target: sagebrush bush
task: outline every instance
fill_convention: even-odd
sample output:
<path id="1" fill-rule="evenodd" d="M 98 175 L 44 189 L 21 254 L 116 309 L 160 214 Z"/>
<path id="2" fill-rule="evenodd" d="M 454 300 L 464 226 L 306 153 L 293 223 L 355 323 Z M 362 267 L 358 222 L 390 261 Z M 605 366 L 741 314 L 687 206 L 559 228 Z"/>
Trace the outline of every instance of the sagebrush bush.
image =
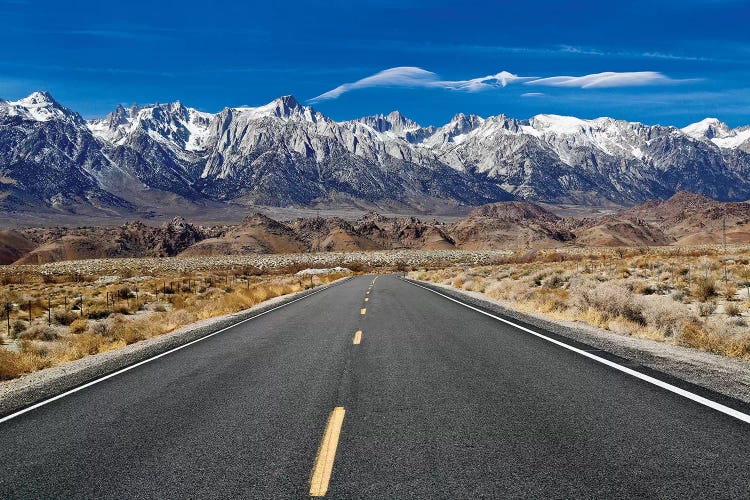
<path id="1" fill-rule="evenodd" d="M 691 318 L 690 310 L 684 305 L 675 303 L 668 297 L 656 297 L 643 304 L 643 314 L 646 324 L 656 329 L 666 337 L 671 337 L 678 334 L 682 323 Z"/>
<path id="2" fill-rule="evenodd" d="M 93 324 L 90 328 L 91 333 L 102 336 L 108 336 L 111 332 L 110 326 L 108 323 L 99 321 Z"/>
<path id="3" fill-rule="evenodd" d="M 579 307 L 584 308 L 591 308 L 607 314 L 612 319 L 619 317 L 638 324 L 645 325 L 646 321 L 643 314 L 643 304 L 636 299 L 631 291 L 624 287 L 608 282 L 595 284 L 589 281 L 582 283 L 578 283 L 574 289 L 576 294 Z"/>
<path id="4" fill-rule="evenodd" d="M 55 323 L 59 325 L 68 326 L 80 316 L 72 311 L 55 311 L 52 316 Z"/>
<path id="5" fill-rule="evenodd" d="M 633 291 L 638 294 L 643 295 L 651 295 L 656 292 L 656 288 L 649 283 L 645 282 L 639 282 L 635 284 Z"/>
<path id="6" fill-rule="evenodd" d="M 100 350 L 105 341 L 101 336 L 88 333 L 82 333 L 69 338 L 68 341 L 70 348 L 68 354 L 72 359 L 79 359 L 85 356 L 90 355 L 97 354 Z"/>
<path id="7" fill-rule="evenodd" d="M 564 286 L 566 282 L 564 278 L 558 273 L 554 273 L 543 281 L 543 286 L 547 288 L 558 288 Z"/>
<path id="8" fill-rule="evenodd" d="M 90 307 L 86 312 L 85 316 L 89 319 L 96 320 L 103 319 L 108 317 L 113 313 L 108 309 L 100 307 L 96 307 L 92 308 Z"/>
<path id="9" fill-rule="evenodd" d="M 69 327 L 72 334 L 82 334 L 88 330 L 88 322 L 83 319 L 77 319 L 71 323 Z"/>
<path id="10" fill-rule="evenodd" d="M 714 313 L 718 305 L 712 301 L 710 302 L 704 302 L 698 305 L 698 312 L 701 317 L 707 317 Z"/>
<path id="11" fill-rule="evenodd" d="M 705 302 L 711 299 L 717 295 L 717 290 L 715 282 L 712 278 L 699 278 L 697 281 L 694 294 L 696 298 L 702 302 Z"/>
<path id="12" fill-rule="evenodd" d="M 728 302 L 724 304 L 724 310 L 727 315 L 735 317 L 740 316 L 743 312 L 743 308 L 738 303 L 734 302 Z"/>
<path id="13" fill-rule="evenodd" d="M 17 352 L 11 352 L 0 348 L 0 380 L 7 380 L 12 379 L 39 369 L 49 365 L 37 355 L 29 353 Z"/>
<path id="14" fill-rule="evenodd" d="M 18 319 L 13 322 L 11 332 L 13 337 L 16 338 L 23 332 L 28 328 L 28 323 L 23 320 Z"/>
<path id="15" fill-rule="evenodd" d="M 19 335 L 19 339 L 28 340 L 53 341 L 58 338 L 57 332 L 52 328 L 45 324 L 38 324 L 30 327 L 24 331 Z"/>

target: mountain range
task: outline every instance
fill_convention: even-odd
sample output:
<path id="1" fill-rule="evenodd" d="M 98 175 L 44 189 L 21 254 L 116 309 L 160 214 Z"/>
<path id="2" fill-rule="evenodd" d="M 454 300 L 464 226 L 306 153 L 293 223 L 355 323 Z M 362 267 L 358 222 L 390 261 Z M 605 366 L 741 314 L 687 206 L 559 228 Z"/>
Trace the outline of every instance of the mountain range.
<path id="1" fill-rule="evenodd" d="M 42 91 L 16 101 L 0 101 L 0 210 L 6 212 L 43 211 L 106 215 L 175 212 L 186 206 L 214 207 L 227 205 L 392 207 L 426 213 L 511 200 L 582 205 L 633 205 L 651 199 L 666 199 L 682 189 L 731 202 L 750 199 L 750 126 L 733 129 L 716 119 L 707 119 L 682 129 L 606 118 L 589 120 L 555 115 L 538 115 L 526 120 L 458 114 L 446 125 L 423 127 L 397 112 L 337 122 L 286 95 L 260 107 L 228 107 L 213 115 L 179 103 L 118 107 L 103 119 L 86 120 Z"/>
<path id="2" fill-rule="evenodd" d="M 728 244 L 750 243 L 750 202 L 719 202 L 697 194 L 681 192 L 664 201 L 648 201 L 639 205 L 598 217 L 561 217 L 534 203 L 523 201 L 496 202 L 475 208 L 466 217 L 451 223 L 421 220 L 414 217 L 387 217 L 370 211 L 353 220 L 318 216 L 279 221 L 259 213 L 250 214 L 239 224 L 213 226 L 192 224 L 178 217 L 159 226 L 151 226 L 137 220 L 118 226 L 26 228 L 16 231 L 0 231 L 0 264 L 41 264 L 56 261 L 111 257 L 190 257 L 256 254 L 403 249 L 447 250 L 452 249 L 488 250 L 553 248 L 574 246 L 585 247 L 628 247 L 721 244 L 725 238 Z"/>

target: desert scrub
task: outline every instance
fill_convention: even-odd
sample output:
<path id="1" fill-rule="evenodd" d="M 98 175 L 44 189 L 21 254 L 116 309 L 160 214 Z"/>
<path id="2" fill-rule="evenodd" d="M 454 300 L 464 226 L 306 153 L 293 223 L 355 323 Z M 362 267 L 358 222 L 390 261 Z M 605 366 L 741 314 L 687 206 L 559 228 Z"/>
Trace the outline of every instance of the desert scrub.
<path id="1" fill-rule="evenodd" d="M 475 281 L 481 276 L 484 294 L 522 312 L 543 313 L 554 319 L 574 320 L 607 329 L 616 333 L 678 344 L 725 355 L 746 358 L 750 358 L 750 328 L 746 316 L 750 301 L 750 267 L 750 248 L 743 247 L 727 261 L 726 274 L 715 249 L 622 249 L 613 260 L 592 254 L 581 254 L 576 258 L 548 259 L 544 257 L 515 260 L 515 255 L 497 260 L 496 265 L 471 267 L 447 267 L 443 269 L 424 269 L 410 273 L 410 277 L 481 292 Z"/>
<path id="2" fill-rule="evenodd" d="M 595 284 L 589 281 L 580 281 L 572 285 L 572 290 L 576 297 L 578 306 L 581 310 L 592 309 L 604 314 L 609 319 L 620 318 L 642 325 L 646 325 L 642 303 L 635 298 L 634 293 L 624 287 L 608 282 L 599 283 Z"/>
<path id="3" fill-rule="evenodd" d="M 19 377 L 23 375 L 46 367 L 51 366 L 51 360 L 45 359 L 47 357 L 38 354 L 26 352 L 13 352 L 0 349 L 0 380 L 7 380 Z"/>
<path id="4" fill-rule="evenodd" d="M 83 319 L 77 319 L 71 323 L 69 327 L 70 333 L 75 335 L 82 334 L 88 330 L 88 322 Z"/>
<path id="5" fill-rule="evenodd" d="M 27 322 L 19 319 L 13 322 L 12 327 L 11 333 L 14 338 L 18 338 L 29 326 Z"/>
<path id="6" fill-rule="evenodd" d="M 59 325 L 68 326 L 79 317 L 79 315 L 70 311 L 55 311 L 53 315 L 53 319 L 55 323 Z"/>
<path id="7" fill-rule="evenodd" d="M 741 305 L 735 302 L 728 302 L 724 304 L 724 311 L 727 315 L 735 317 L 741 316 L 744 311 Z"/>
<path id="8" fill-rule="evenodd" d="M 170 278 L 133 277 L 137 285 L 116 283 L 118 277 L 109 272 L 105 280 L 88 279 L 84 281 L 51 287 L 47 284 L 61 280 L 39 280 L 48 283 L 20 287 L 11 294 L 6 290 L 0 291 L 3 296 L 16 303 L 33 304 L 23 312 L 32 314 L 33 323 L 20 334 L 18 344 L 20 352 L 12 352 L 0 347 L 0 353 L 5 364 L 0 378 L 12 378 L 41 369 L 111 350 L 167 333 L 196 321 L 242 310 L 269 299 L 336 280 L 347 274 L 339 273 L 300 278 L 295 276 L 237 276 L 231 273 L 215 274 L 205 273 L 198 277 L 182 275 Z M 54 326 L 48 326 L 47 306 Z M 164 294 L 165 289 L 176 293 Z M 198 282 L 207 284 L 202 287 L 197 286 Z M 83 316 L 78 312 L 83 306 Z M 218 286 L 208 286 L 212 282 Z"/>
<path id="9" fill-rule="evenodd" d="M 696 284 L 694 294 L 697 299 L 702 302 L 708 301 L 718 295 L 718 294 L 715 282 L 712 278 L 699 278 Z"/>
<path id="10" fill-rule="evenodd" d="M 21 333 L 17 338 L 24 340 L 32 340 L 45 341 L 47 342 L 56 340 L 60 337 L 54 329 L 46 324 L 35 324 L 30 327 Z"/>
<path id="11" fill-rule="evenodd" d="M 712 302 L 705 302 L 698 304 L 698 312 L 699 316 L 703 317 L 707 317 L 713 314 L 716 310 L 717 306 L 716 302 L 710 301 Z"/>

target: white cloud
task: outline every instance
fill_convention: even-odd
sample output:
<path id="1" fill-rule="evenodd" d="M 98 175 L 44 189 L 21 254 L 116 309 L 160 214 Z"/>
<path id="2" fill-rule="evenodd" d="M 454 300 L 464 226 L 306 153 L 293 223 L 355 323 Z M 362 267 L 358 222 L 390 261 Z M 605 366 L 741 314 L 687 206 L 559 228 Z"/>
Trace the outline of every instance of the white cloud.
<path id="1" fill-rule="evenodd" d="M 505 86 L 511 83 L 529 80 L 531 77 L 520 77 L 505 71 L 492 75 L 464 80 L 443 80 L 435 73 L 416 67 L 395 67 L 380 72 L 351 83 L 345 83 L 310 100 L 313 103 L 337 98 L 350 90 L 377 87 L 439 88 L 472 92 Z"/>
<path id="2" fill-rule="evenodd" d="M 559 87 L 596 88 L 658 85 L 677 82 L 660 73 L 651 71 L 639 72 L 606 72 L 580 76 L 557 76 L 541 78 L 535 77 L 523 77 L 504 71 L 497 74 L 463 80 L 443 80 L 436 73 L 417 67 L 404 66 L 391 68 L 353 82 L 343 84 L 308 101 L 312 103 L 334 99 L 352 90 L 377 87 L 438 88 L 461 91 L 474 92 L 503 87 L 514 83 L 523 82 L 527 84 Z M 525 97 L 535 96 L 540 93 L 527 93 Z"/>
<path id="3" fill-rule="evenodd" d="M 606 72 L 580 76 L 576 77 L 572 76 L 558 76 L 536 79 L 525 83 L 532 85 L 539 85 L 561 87 L 571 87 L 587 89 L 590 88 L 607 88 L 616 87 L 639 86 L 657 85 L 670 83 L 675 81 L 658 72 L 648 71 L 643 72 Z"/>
<path id="4" fill-rule="evenodd" d="M 521 97 L 541 97 L 546 95 L 546 94 L 538 92 L 528 92 L 530 93 L 525 93 L 521 94 Z"/>

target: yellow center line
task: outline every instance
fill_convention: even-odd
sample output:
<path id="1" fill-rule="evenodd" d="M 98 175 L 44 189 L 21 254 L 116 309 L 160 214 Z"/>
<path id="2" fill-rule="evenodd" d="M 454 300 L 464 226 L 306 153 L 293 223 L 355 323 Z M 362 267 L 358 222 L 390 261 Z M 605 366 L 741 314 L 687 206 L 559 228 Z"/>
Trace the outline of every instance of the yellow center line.
<path id="1" fill-rule="evenodd" d="M 353 344 L 355 345 L 359 345 L 361 341 L 362 336 L 362 332 L 363 331 L 359 330 L 355 332 L 355 335 L 353 340 Z"/>
<path id="2" fill-rule="evenodd" d="M 362 308 L 360 312 L 361 312 L 361 315 L 365 315 L 366 313 L 366 308 Z"/>
<path id="3" fill-rule="evenodd" d="M 364 299 L 366 303 L 367 302 L 369 301 L 369 298 L 366 298 Z"/>
<path id="4" fill-rule="evenodd" d="M 339 439 L 345 413 L 344 407 L 335 407 L 329 417 L 325 432 L 321 441 L 314 466 L 312 471 L 309 494 L 314 497 L 325 496 L 328 488 L 333 469 L 336 451 Z"/>

